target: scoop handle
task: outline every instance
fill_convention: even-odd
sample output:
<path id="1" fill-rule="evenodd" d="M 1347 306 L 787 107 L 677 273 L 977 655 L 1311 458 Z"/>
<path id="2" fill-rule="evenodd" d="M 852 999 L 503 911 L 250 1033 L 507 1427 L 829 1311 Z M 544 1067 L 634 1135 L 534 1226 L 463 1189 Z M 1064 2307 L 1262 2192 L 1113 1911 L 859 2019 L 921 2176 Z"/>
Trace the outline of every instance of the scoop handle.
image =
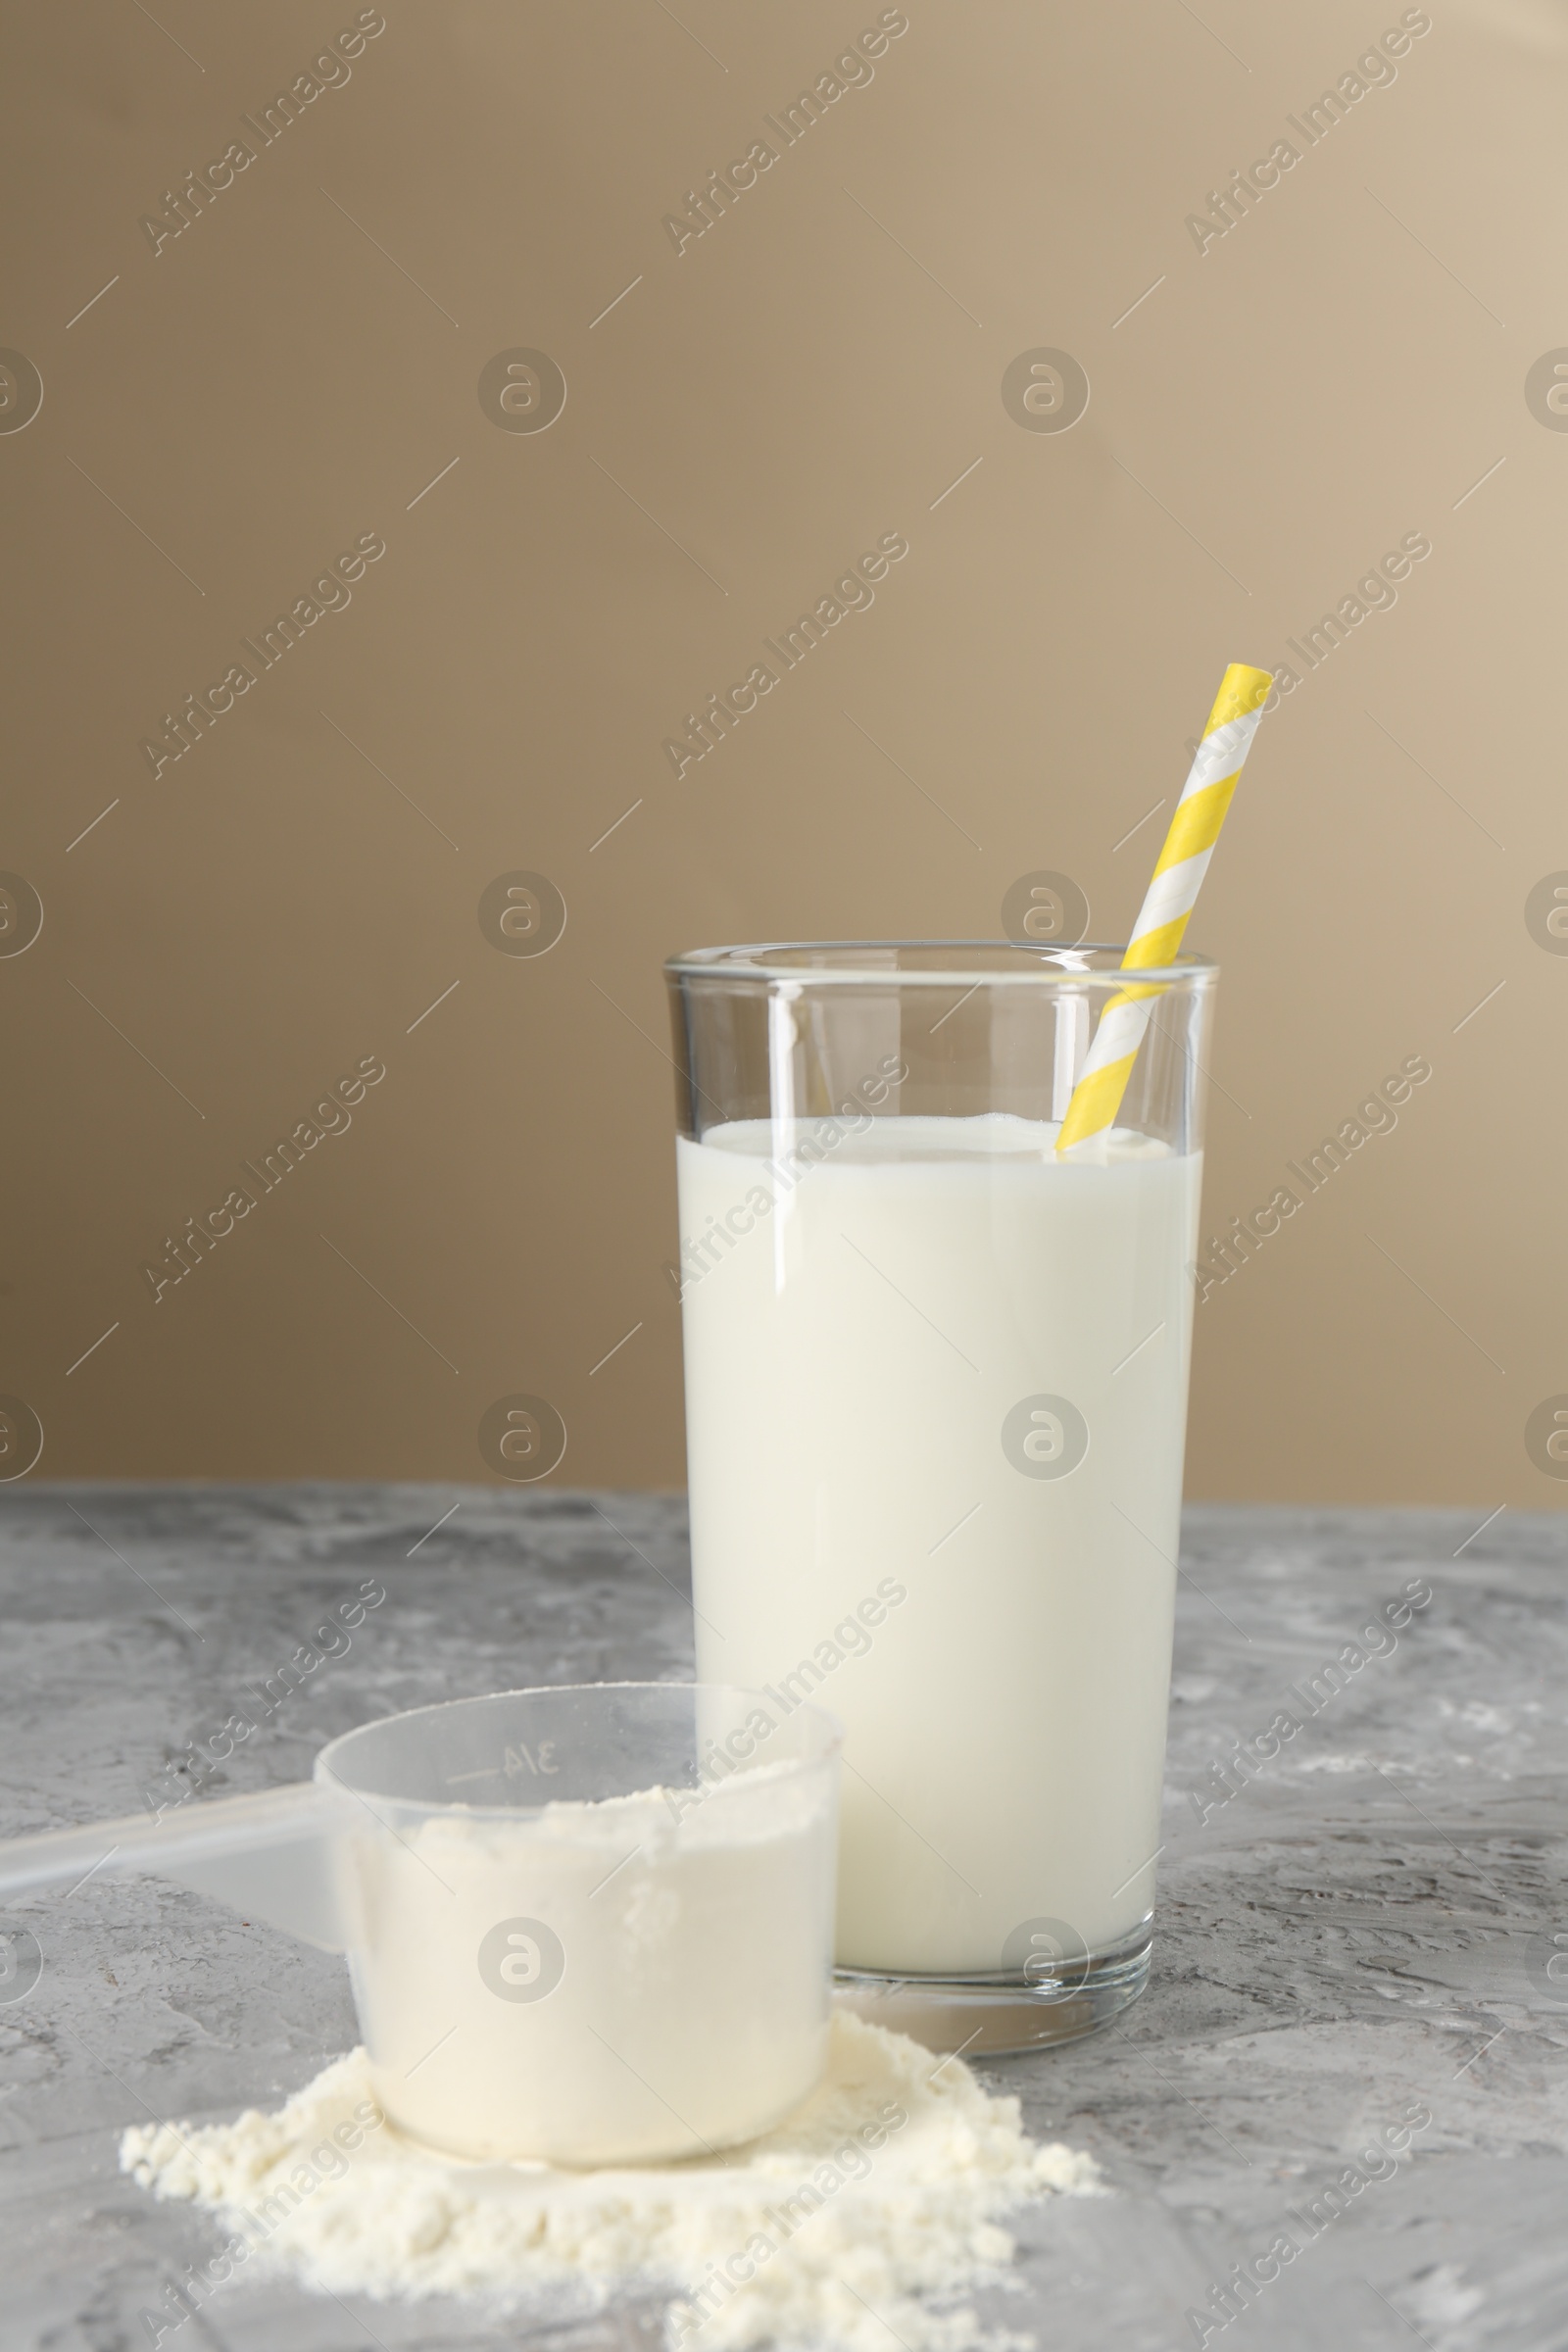
<path id="1" fill-rule="evenodd" d="M 64 1884 L 72 1889 L 101 1872 L 149 1872 L 216 1897 L 249 1917 L 260 1918 L 326 1950 L 345 1951 L 356 1940 L 340 1848 L 350 1823 L 346 1802 L 309 1782 L 220 1799 L 186 1801 L 156 1816 L 144 1813 L 0 1842 L 0 1897 Z"/>

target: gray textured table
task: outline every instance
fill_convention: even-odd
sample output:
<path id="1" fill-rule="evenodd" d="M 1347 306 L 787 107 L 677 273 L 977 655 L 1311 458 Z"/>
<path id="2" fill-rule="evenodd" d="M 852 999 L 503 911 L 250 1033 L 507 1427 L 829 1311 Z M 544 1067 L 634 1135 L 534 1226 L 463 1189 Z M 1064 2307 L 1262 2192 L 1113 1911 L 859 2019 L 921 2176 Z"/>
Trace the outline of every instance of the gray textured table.
<path id="1" fill-rule="evenodd" d="M 993 2298 L 998 2322 L 1036 2329 L 1042 2352 L 1191 2345 L 1188 2310 L 1317 2204 L 1316 2234 L 1222 2336 L 1227 2345 L 1510 2352 L 1568 2345 L 1568 1956 L 1548 1974 L 1558 1927 L 1568 1955 L 1568 1522 L 1500 1517 L 1463 1547 L 1476 1521 L 1449 1514 L 1230 1510 L 1190 1512 L 1185 1541 L 1158 1933 L 1151 1990 L 1123 2026 L 1064 2052 L 992 2063 L 984 2079 L 1021 2091 L 1031 2130 L 1093 2150 L 1117 2195 L 1039 2209 L 1021 2223 L 1023 2295 Z M 413 1488 L 126 1489 L 25 1486 L 0 1497 L 5 1833 L 133 1810 L 195 1740 L 248 1706 L 332 1605 L 373 1576 L 389 1597 L 236 1755 L 220 1787 L 252 1788 L 301 1777 L 321 1740 L 381 1712 L 501 1686 L 690 1673 L 683 1505 L 674 1499 Z M 343 1965 L 164 1884 L 101 1879 L 12 1909 L 41 1941 L 46 1968 L 26 1998 L 0 2008 L 0 2345 L 14 2352 L 124 2352 L 147 2341 L 135 2316 L 213 2237 L 198 2215 L 155 2203 L 117 2173 L 120 2129 L 146 2116 L 216 2118 L 288 2094 L 355 2037 Z M 654 2340 L 648 2305 L 569 2327 L 493 2328 L 453 2303 L 347 2308 L 276 2286 L 233 2289 L 180 2334 L 191 2352 L 364 2352 L 364 2348 L 550 2343 L 585 2352 Z M 1225 1804 L 1210 1766 L 1299 1704 L 1292 1698 L 1413 1578 L 1435 1594 L 1386 1655 L 1320 1681 L 1317 1713 Z M 1405 2158 L 1338 2208 L 1323 2187 L 1411 2103 L 1431 2111 Z"/>

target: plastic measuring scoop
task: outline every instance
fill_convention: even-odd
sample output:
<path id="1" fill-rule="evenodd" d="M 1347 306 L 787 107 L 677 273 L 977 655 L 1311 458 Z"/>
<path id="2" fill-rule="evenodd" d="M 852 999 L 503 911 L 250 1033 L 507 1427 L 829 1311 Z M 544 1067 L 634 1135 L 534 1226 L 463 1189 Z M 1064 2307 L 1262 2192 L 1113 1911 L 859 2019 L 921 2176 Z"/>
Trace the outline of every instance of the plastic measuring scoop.
<path id="1" fill-rule="evenodd" d="M 822 1712 L 773 1694 L 715 1686 L 628 1684 L 531 1690 L 448 1702 L 369 1723 L 321 1749 L 312 1782 L 0 1843 L 0 1898 L 103 1873 L 149 1872 L 207 1893 L 326 1950 L 345 1952 L 374 2087 L 389 2120 L 410 2134 L 463 2157 L 593 2164 L 669 2159 L 738 2142 L 771 2127 L 812 2086 L 824 2063 L 832 1960 L 840 1728 Z"/>

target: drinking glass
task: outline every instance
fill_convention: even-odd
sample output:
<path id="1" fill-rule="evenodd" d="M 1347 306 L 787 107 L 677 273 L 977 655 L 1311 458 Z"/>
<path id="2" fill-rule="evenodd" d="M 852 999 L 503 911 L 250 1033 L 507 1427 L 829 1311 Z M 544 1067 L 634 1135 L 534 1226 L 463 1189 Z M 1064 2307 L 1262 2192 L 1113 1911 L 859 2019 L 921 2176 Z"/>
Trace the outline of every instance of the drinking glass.
<path id="1" fill-rule="evenodd" d="M 1119 986 L 1122 948 L 1013 942 L 837 942 L 704 949 L 668 963 L 679 1088 L 680 1259 L 698 1672 L 760 1686 L 779 1704 L 826 1706 L 845 1726 L 837 1938 L 839 2000 L 940 2048 L 1009 2049 L 1074 2037 L 1105 2022 L 1140 1993 L 1149 1968 L 1159 1828 L 1200 1177 L 1201 1086 L 1216 969 L 1194 954 L 1137 977 L 1159 991 L 1113 1130 L 1058 1157 L 1054 1141 L 1099 1016 Z"/>

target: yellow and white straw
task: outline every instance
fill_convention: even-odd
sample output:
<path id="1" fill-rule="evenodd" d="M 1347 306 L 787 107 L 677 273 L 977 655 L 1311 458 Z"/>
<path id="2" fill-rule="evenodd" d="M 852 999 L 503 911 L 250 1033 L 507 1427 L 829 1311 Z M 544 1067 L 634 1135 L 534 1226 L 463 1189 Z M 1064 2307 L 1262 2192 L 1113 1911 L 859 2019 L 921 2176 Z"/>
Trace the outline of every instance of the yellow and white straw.
<path id="1" fill-rule="evenodd" d="M 1126 970 L 1168 965 L 1175 958 L 1273 680 L 1270 672 L 1235 662 L 1228 667 L 1173 817 L 1121 967 Z M 1159 985 L 1119 991 L 1107 1001 L 1060 1127 L 1055 1148 L 1058 1153 L 1111 1129 L 1120 1106 Z"/>

